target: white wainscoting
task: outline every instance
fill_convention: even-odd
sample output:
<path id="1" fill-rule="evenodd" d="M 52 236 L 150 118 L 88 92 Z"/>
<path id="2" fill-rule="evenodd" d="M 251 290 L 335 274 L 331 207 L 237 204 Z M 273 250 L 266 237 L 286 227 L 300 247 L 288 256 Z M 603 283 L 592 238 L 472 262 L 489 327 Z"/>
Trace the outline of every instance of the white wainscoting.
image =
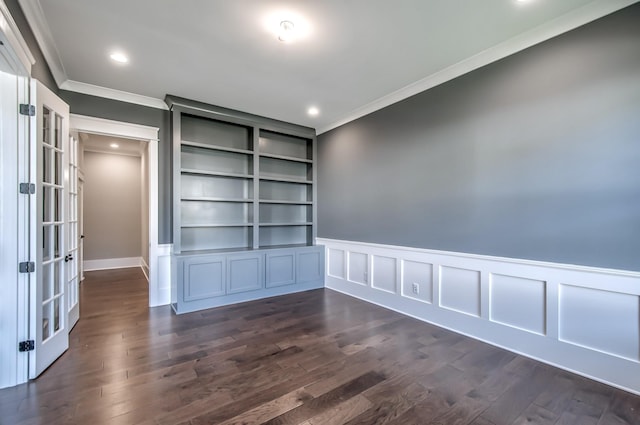
<path id="1" fill-rule="evenodd" d="M 162 244 L 157 246 L 155 254 L 157 268 L 155 281 L 156 287 L 154 288 L 150 288 L 150 298 L 149 306 L 152 307 L 170 304 L 171 300 L 171 244 Z"/>
<path id="2" fill-rule="evenodd" d="M 437 325 L 640 395 L 640 272 L 624 271 L 523 260 L 318 238 L 317 243 L 326 246 L 326 287 Z"/>

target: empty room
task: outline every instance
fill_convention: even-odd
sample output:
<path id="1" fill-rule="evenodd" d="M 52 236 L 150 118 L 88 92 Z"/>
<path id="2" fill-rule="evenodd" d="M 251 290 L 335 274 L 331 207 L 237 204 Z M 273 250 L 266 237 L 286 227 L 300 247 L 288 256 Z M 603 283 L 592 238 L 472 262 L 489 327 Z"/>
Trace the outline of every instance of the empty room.
<path id="1" fill-rule="evenodd" d="M 355 0 L 299 1 L 0 0 L 0 283 L 0 424 L 275 424 L 638 425 L 640 418 L 640 5 L 637 0 Z"/>

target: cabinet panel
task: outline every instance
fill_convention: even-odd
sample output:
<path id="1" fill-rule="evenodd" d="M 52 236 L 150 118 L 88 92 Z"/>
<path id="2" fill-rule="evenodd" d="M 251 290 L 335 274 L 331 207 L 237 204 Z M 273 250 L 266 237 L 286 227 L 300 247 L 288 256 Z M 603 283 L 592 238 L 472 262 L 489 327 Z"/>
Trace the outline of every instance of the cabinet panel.
<path id="1" fill-rule="evenodd" d="M 267 131 L 260 131 L 259 148 L 261 153 L 284 156 L 302 159 L 312 159 L 311 141 L 307 139 L 299 138 L 271 132 Z"/>
<path id="2" fill-rule="evenodd" d="M 305 245 L 311 243 L 310 232 L 310 226 L 260 226 L 259 241 L 260 247 L 270 247 L 286 245 Z"/>
<path id="3" fill-rule="evenodd" d="M 282 182 L 263 181 L 259 182 L 260 200 L 266 200 L 292 202 L 312 202 L 311 189 L 312 191 L 311 185 L 303 184 Z"/>
<path id="4" fill-rule="evenodd" d="M 185 260 L 183 264 L 184 270 L 183 280 L 184 284 L 184 301 L 193 301 L 223 295 L 225 294 L 226 270 L 224 256 L 218 257 L 198 257 Z"/>
<path id="5" fill-rule="evenodd" d="M 311 206 L 302 205 L 260 204 L 259 215 L 260 213 L 259 222 L 262 223 L 304 223 L 311 222 Z"/>
<path id="6" fill-rule="evenodd" d="M 253 173 L 252 156 L 246 154 L 222 151 L 218 151 L 188 146 L 182 146 L 181 151 L 181 168 L 184 169 L 218 173 L 228 173 L 248 175 Z"/>
<path id="7" fill-rule="evenodd" d="M 186 141 L 236 149 L 252 150 L 252 137 L 250 137 L 250 129 L 246 127 L 191 115 L 183 114 L 181 122 L 182 140 Z"/>
<path id="8" fill-rule="evenodd" d="M 276 253 L 266 253 L 266 287 L 273 287 L 293 284 L 296 282 L 295 267 L 296 258 L 295 251 L 280 251 Z"/>
<path id="9" fill-rule="evenodd" d="M 181 198 L 218 198 L 241 199 L 253 199 L 253 181 L 246 179 L 223 177 L 183 174 L 181 177 Z"/>
<path id="10" fill-rule="evenodd" d="M 312 281 L 322 281 L 324 277 L 324 251 L 323 247 L 317 247 L 310 251 L 309 249 L 297 252 L 296 265 L 296 281 L 300 283 Z"/>
<path id="11" fill-rule="evenodd" d="M 253 254 L 232 255 L 228 257 L 228 294 L 262 289 L 264 280 L 263 275 L 263 254 Z"/>
<path id="12" fill-rule="evenodd" d="M 260 176 L 265 177 L 291 179 L 306 181 L 311 180 L 310 172 L 311 168 L 310 164 L 287 161 L 278 159 L 261 157 L 259 163 Z"/>
<path id="13" fill-rule="evenodd" d="M 193 228 L 181 228 L 181 237 L 182 251 L 191 251 L 221 249 L 229 249 L 246 248 L 251 247 L 252 241 L 252 228 L 248 227 L 197 227 Z"/>
<path id="14" fill-rule="evenodd" d="M 253 209 L 253 205 L 245 203 L 221 202 L 193 201 L 182 201 L 181 206 L 182 225 L 226 224 L 237 224 L 242 223 L 247 224 L 252 222 Z"/>

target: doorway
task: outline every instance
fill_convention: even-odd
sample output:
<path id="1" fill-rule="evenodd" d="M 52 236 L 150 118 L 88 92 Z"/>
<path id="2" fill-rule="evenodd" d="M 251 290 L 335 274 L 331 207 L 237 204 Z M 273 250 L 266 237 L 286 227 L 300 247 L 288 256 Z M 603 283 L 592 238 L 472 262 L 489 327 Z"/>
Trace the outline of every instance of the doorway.
<path id="1" fill-rule="evenodd" d="M 97 144 L 102 143 L 103 150 L 116 149 L 109 146 L 113 143 L 133 149 L 136 145 L 139 153 L 139 175 L 140 186 L 144 185 L 147 190 L 141 201 L 139 228 L 141 251 L 138 257 L 118 257 L 122 259 L 129 258 L 130 266 L 141 266 L 149 281 L 149 306 L 158 305 L 159 294 L 158 281 L 158 148 L 158 128 L 91 117 L 71 114 L 70 119 L 70 130 L 72 134 L 85 139 L 82 144 L 94 146 L 92 140 Z M 86 165 L 81 159 L 80 167 L 83 171 L 83 193 L 84 203 L 80 207 L 83 212 L 83 216 L 87 216 L 88 200 Z M 122 261 L 111 265 L 117 267 L 127 267 Z M 87 223 L 82 222 L 81 227 L 87 232 Z M 110 263 L 102 263 L 101 268 L 107 268 Z M 83 264 L 87 264 L 88 258 L 84 258 Z M 139 259 L 145 257 L 144 264 Z M 95 151 L 97 147 L 89 147 Z"/>
<path id="2" fill-rule="evenodd" d="M 148 279 L 149 263 L 149 220 L 148 142 L 138 140 L 79 132 L 81 167 L 84 179 L 83 190 L 82 226 L 83 230 L 83 270 L 87 271 L 134 267 L 140 266 Z"/>

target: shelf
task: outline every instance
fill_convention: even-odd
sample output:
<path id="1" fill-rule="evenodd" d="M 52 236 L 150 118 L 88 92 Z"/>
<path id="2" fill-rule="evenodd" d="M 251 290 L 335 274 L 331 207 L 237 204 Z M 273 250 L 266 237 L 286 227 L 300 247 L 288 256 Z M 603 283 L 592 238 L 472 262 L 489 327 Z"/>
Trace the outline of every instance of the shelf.
<path id="1" fill-rule="evenodd" d="M 271 249 L 275 250 L 278 249 L 297 248 L 313 246 L 315 245 L 311 244 L 301 243 L 299 244 L 292 244 L 270 245 L 263 245 L 259 246 L 259 249 L 267 249 L 267 250 Z"/>
<path id="2" fill-rule="evenodd" d="M 239 178 L 246 179 L 253 179 L 254 176 L 249 174 L 234 173 L 224 172 L 217 172 L 201 170 L 193 169 L 188 169 L 182 168 L 181 171 L 182 174 L 192 174 L 212 176 L 223 177 Z"/>
<path id="3" fill-rule="evenodd" d="M 267 200 L 261 199 L 258 203 L 265 204 L 271 204 L 292 205 L 312 205 L 313 203 L 314 202 L 308 201 L 295 201 L 273 200 Z"/>
<path id="4" fill-rule="evenodd" d="M 179 227 L 184 228 L 220 228 L 241 227 L 252 227 L 253 225 L 254 224 L 246 223 L 231 223 L 227 224 L 183 224 Z"/>
<path id="5" fill-rule="evenodd" d="M 181 143 L 182 146 L 189 146 L 199 148 L 228 152 L 237 153 L 242 154 L 253 155 L 253 151 L 249 150 L 220 146 L 216 145 L 212 145 L 204 143 L 192 142 L 193 141 L 182 140 Z"/>
<path id="6" fill-rule="evenodd" d="M 264 227 L 274 227 L 283 226 L 281 227 L 290 226 L 310 226 L 314 223 L 310 222 L 283 222 L 281 223 L 259 223 L 259 226 Z"/>
<path id="7" fill-rule="evenodd" d="M 232 198 L 210 197 L 186 197 L 182 196 L 181 201 L 192 201 L 215 202 L 220 202 L 241 203 L 252 203 L 254 199 L 242 198 Z"/>
<path id="8" fill-rule="evenodd" d="M 304 163 L 312 164 L 313 160 L 301 158 L 282 155 L 271 154 L 263 153 L 259 153 L 260 157 L 261 157 L 290 161 Z"/>
<path id="9" fill-rule="evenodd" d="M 265 181 L 283 182 L 292 183 L 306 184 L 310 185 L 314 183 L 313 182 L 309 180 L 298 179 L 294 178 L 278 177 L 260 176 L 259 179 Z"/>
<path id="10" fill-rule="evenodd" d="M 292 125 L 291 131 L 297 135 L 277 132 L 261 126 L 264 122 L 210 114 L 205 109 L 181 107 L 172 111 L 174 162 L 174 197 L 173 208 L 176 225 L 174 229 L 175 252 L 191 253 L 242 252 L 257 248 L 302 247 L 312 244 L 315 234 L 315 147 L 316 139 L 313 131 Z"/>

